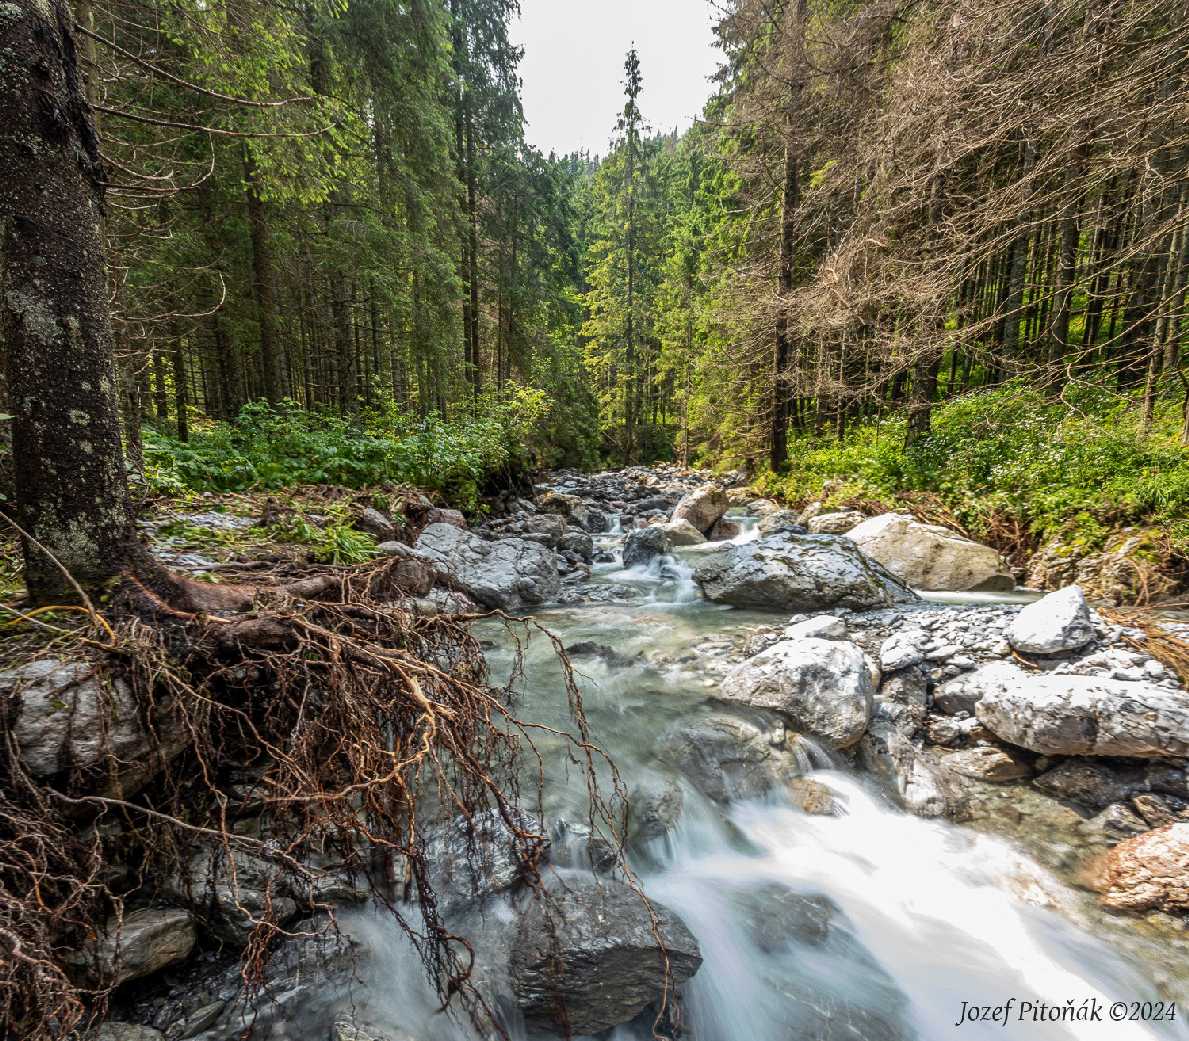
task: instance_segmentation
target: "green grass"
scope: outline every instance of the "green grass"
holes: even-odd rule
[[[1129,524],[1164,528],[1175,546],[1189,548],[1189,451],[1179,443],[1180,402],[1161,402],[1149,433],[1140,432],[1138,401],[1088,385],[1067,391],[1061,403],[1050,401],[1034,388],[1011,383],[994,390],[972,393],[936,407],[931,435],[906,451],[904,418],[857,426],[840,442],[832,438],[805,438],[791,445],[792,464],[786,473],[761,477],[760,488],[793,501],[818,498],[831,480],[830,497],[837,501],[857,497],[889,500],[907,492],[935,492],[975,535],[986,530],[995,516],[1019,519],[1035,537],[1059,536],[1075,547],[1097,550],[1111,531]]]

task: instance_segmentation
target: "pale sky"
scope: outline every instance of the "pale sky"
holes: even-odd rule
[[[688,128],[712,91],[708,78],[716,69],[719,53],[713,46],[709,0],[521,0],[522,15],[512,28],[512,38],[526,49],[521,66],[527,140],[545,153],[565,154],[583,148],[595,154],[606,155],[617,117],[623,108],[623,63],[633,40],[639,52],[644,83],[639,106],[654,131]]]

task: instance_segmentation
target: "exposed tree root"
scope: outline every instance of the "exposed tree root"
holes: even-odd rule
[[[426,829],[437,820],[494,812],[516,852],[525,881],[535,887],[547,839],[524,812],[540,811],[540,758],[535,789],[523,797],[519,782],[534,755],[531,724],[516,717],[514,688],[521,671],[520,637],[533,623],[504,620],[517,634],[516,668],[506,688],[491,687],[479,645],[462,619],[420,617],[406,609],[406,589],[425,580],[400,561],[332,573],[273,589],[127,580],[104,615],[56,613],[28,619],[6,655],[92,659],[98,675],[127,684],[134,694],[157,773],[145,787],[124,791],[127,764],[109,762],[105,776],[69,771],[51,786],[34,781],[24,767],[12,731],[12,705],[0,709],[0,1027],[30,1040],[60,1038],[103,1009],[109,986],[66,971],[63,955],[84,945],[131,894],[186,876],[185,867],[198,852],[226,858],[234,873],[234,854],[252,854],[276,868],[269,893],[290,892],[305,909],[334,912],[323,895],[328,877],[367,887],[415,942],[444,1005],[456,995],[477,1023],[492,1017],[469,978],[472,951],[441,919],[426,857]],[[623,785],[603,753],[592,743],[578,690],[559,642],[550,636],[566,667],[566,692],[576,732],[564,735],[572,759],[587,776],[592,824],[609,837],[621,834]],[[259,986],[271,946],[288,932],[269,898],[263,911],[240,906],[254,926],[241,966],[247,986]],[[611,791],[601,792],[597,774],[610,766]]]

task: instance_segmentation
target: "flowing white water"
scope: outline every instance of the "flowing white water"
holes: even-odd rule
[[[680,915],[699,941],[704,963],[683,994],[688,1036],[696,1041],[940,1041],[953,1038],[1023,1041],[1145,1041],[1189,1037],[1183,1018],[1158,1024],[1110,1020],[1111,1003],[1150,1000],[1189,992],[1189,965],[1167,965],[1119,945],[1089,901],[1007,842],[942,822],[913,818],[894,808],[856,775],[833,769],[829,757],[807,748],[803,766],[813,780],[829,789],[838,809],[833,816],[808,816],[778,798],[721,808],[704,801],[683,778],[685,810],[677,830],[636,853],[645,891]],[[629,783],[662,770],[655,758],[655,737],[669,723],[716,710],[703,699],[709,681],[698,668],[705,644],[758,619],[701,601],[686,550],[625,571],[617,562],[596,567],[596,581],[635,586],[640,595],[631,602],[544,611],[538,618],[568,644],[580,640],[607,644],[629,664],[588,657],[576,662],[595,739],[613,755]],[[365,914],[350,926],[379,955],[366,997],[377,1024],[425,1041],[472,1041],[473,1031],[440,1015],[406,942]],[[529,646],[522,717],[564,726],[559,668],[548,645],[539,640]],[[585,786],[546,745],[547,814],[581,820]],[[1098,1001],[1103,1022],[1053,1022],[1020,1015],[1023,1002],[1063,1007]],[[958,1022],[964,1003],[996,1007],[1013,999],[1008,1022]],[[501,903],[484,918],[483,930],[510,926],[515,913]],[[623,1026],[610,1041],[648,1041],[648,1030]],[[507,1024],[514,1041],[532,1041],[512,1011]],[[497,676],[511,659],[501,646],[490,655]],[[564,836],[556,843],[558,860],[573,863]],[[598,540],[601,549],[619,548],[619,531]],[[756,537],[754,521],[732,541],[738,544]],[[1165,972],[1163,989],[1152,980],[1156,970]]]
[[[807,816],[786,806],[754,803],[736,805],[728,816],[746,845],[742,850],[709,815],[680,829],[663,871],[646,879],[648,893],[680,913],[700,941],[705,963],[686,991],[698,1041],[787,1041],[796,1036],[816,1037],[823,1017],[846,1026],[835,1035],[864,1039],[1028,1038],[1047,1039],[1098,1038],[1124,1041],[1185,1036],[1183,1024],[1114,1023],[1108,1016],[1111,1003],[1157,997],[1142,973],[1056,911],[1037,907],[1025,897],[1040,891],[1051,900],[1074,902],[1066,888],[1019,852],[999,840],[894,812],[847,775],[822,772],[813,776],[834,792],[841,807],[837,816]],[[837,911],[824,938],[777,931],[777,943],[757,938],[756,924],[797,896],[822,898]],[[1080,1005],[1089,999],[1101,1003],[1103,1023],[1019,1022],[1021,1002]],[[1011,1021],[956,1024],[964,1002],[997,1006],[1015,998]]]

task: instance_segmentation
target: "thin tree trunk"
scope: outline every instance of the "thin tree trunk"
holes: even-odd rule
[[[253,279],[259,331],[260,365],[265,396],[270,403],[278,403],[285,395],[285,380],[277,343],[274,275],[270,233],[264,203],[259,192],[258,173],[249,147],[245,141],[242,153],[245,181],[245,195],[252,250]]]

